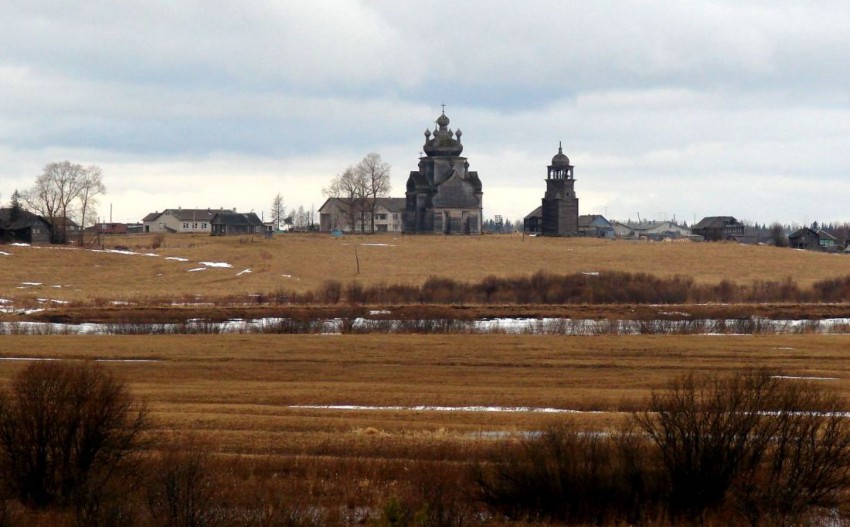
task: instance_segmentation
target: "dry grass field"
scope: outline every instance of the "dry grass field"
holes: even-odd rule
[[[304,502],[377,510],[404,487],[419,484],[430,491],[433,477],[459,477],[470,462],[487,459],[500,445],[498,439],[518,437],[566,419],[587,430],[616,430],[654,391],[684,373],[725,373],[766,366],[783,374],[789,384],[799,377],[833,390],[850,402],[850,335],[667,336],[421,335],[412,334],[272,335],[222,334],[143,336],[0,335],[0,386],[35,359],[97,360],[119,376],[149,407],[157,439],[182,446],[189,436],[215,453],[217,462],[229,464],[220,477],[234,486],[281,489]],[[331,279],[343,283],[420,285],[433,275],[474,283],[489,275],[504,277],[527,276],[541,270],[559,274],[625,271],[665,277],[686,276],[701,284],[791,280],[805,288],[820,280],[850,276],[850,257],[726,243],[657,243],[502,236],[460,237],[329,236],[296,234],[263,239],[171,235],[155,250],[152,235],[106,239],[106,251],[61,247],[0,246],[0,308],[11,305],[64,308],[64,301],[89,306],[62,314],[70,321],[122,319],[123,302],[143,304],[131,307],[140,323],[147,317],[187,316],[188,308],[209,319],[264,316],[253,307],[205,305],[205,299],[280,291],[312,292]],[[444,315],[447,310],[464,310],[479,316],[560,316],[582,318],[654,318],[666,316],[669,306],[565,305],[512,307],[504,314],[499,306],[392,306],[391,316]],[[817,317],[846,316],[847,304],[788,304],[743,307],[738,305],[677,306],[695,318],[778,314],[784,318]],[[290,306],[276,316],[307,317],[341,316],[336,306]],[[169,301],[206,307],[168,307]],[[150,306],[148,299],[166,300],[166,306]],[[338,306],[355,314],[358,307]],[[53,317],[51,310],[35,316]]]
[[[0,336],[0,377],[4,382],[29,362],[15,358],[98,359],[129,383],[134,393],[147,401],[159,429],[199,433],[223,452],[256,455],[328,455],[340,457],[429,456],[436,444],[458,445],[495,433],[541,429],[556,419],[572,419],[591,429],[605,429],[618,424],[640,406],[653,389],[660,389],[672,378],[690,371],[722,373],[757,367],[771,367],[790,377],[808,377],[850,399],[850,336],[822,336],[812,335],[740,337],[697,336],[565,337],[487,335],[472,336],[356,335],[318,336],[211,335],[207,336]],[[560,413],[414,410],[405,408],[347,410],[296,406],[354,405],[372,407],[469,406],[551,408],[580,411],[574,414]]]
[[[150,249],[155,237],[147,235],[105,238],[105,248],[124,247],[141,254],[124,254],[48,246],[34,247],[1,246],[0,265],[0,298],[95,302],[124,301],[154,297],[180,298],[275,292],[282,289],[297,291],[314,290],[331,278],[344,284],[355,280],[365,285],[388,284],[421,284],[431,275],[472,282],[490,275],[505,277],[528,275],[541,270],[561,274],[615,270],[648,273],[661,277],[683,275],[702,283],[716,283],[724,279],[747,284],[757,280],[783,280],[789,277],[805,288],[816,281],[850,275],[850,258],[838,255],[726,243],[658,243],[584,239],[558,239],[512,235],[458,237],[350,236],[336,239],[326,235],[287,234],[273,239],[179,235],[167,235],[159,249]],[[210,267],[200,262],[227,263],[232,267]]]

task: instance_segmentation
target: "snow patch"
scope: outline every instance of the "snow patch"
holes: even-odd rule
[[[27,243],[17,242],[9,244],[10,246],[27,247],[31,247],[31,245]]]
[[[252,272],[252,268],[248,268],[236,274],[236,276],[240,276],[244,274],[247,274]]]
[[[193,272],[204,271],[208,269],[205,267],[201,267],[199,268],[193,268],[188,270],[187,272]]]
[[[598,276],[601,274],[598,272],[593,271],[595,272],[584,272],[580,273],[583,275],[590,276]]]
[[[355,411],[415,411],[420,412],[424,411],[437,412],[467,412],[510,413],[541,413],[600,414],[605,412],[597,411],[588,411],[542,407],[513,407],[491,406],[456,406],[458,407],[425,405],[419,406],[373,406],[351,405],[293,405],[288,408],[299,409],[321,409]]]
[[[30,286],[32,287],[44,285],[40,282],[21,282],[21,285],[24,286]]]
[[[223,262],[199,262],[200,265],[203,265],[207,267],[224,268],[230,268],[234,267],[231,264]]]
[[[393,244],[379,243],[366,243],[360,245],[363,246],[384,247],[393,247],[397,246]]]
[[[835,377],[828,377],[806,376],[797,376],[779,375],[775,375],[771,378],[777,379],[800,380],[830,380],[828,381],[840,380]]]
[[[164,259],[169,260],[171,260],[181,262],[188,262],[188,258],[187,258],[171,256]]]
[[[1,251],[0,252],[0,256],[11,256],[12,254],[7,252]]]

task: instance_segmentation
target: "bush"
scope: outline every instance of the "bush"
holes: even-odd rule
[[[93,505],[103,494],[111,478],[117,476],[139,444],[141,435],[147,424],[145,409],[135,403],[126,386],[102,367],[91,363],[36,362],[24,369],[13,379],[10,390],[0,392],[0,479],[7,487],[8,492],[29,508],[44,509],[55,506],[62,508],[72,506],[79,510]]]
[[[551,426],[539,435],[525,439],[518,446],[507,444],[501,454],[489,464],[479,464],[474,470],[481,500],[495,511],[511,519],[553,520],[570,524],[607,524],[622,521],[636,524],[646,517],[654,518],[652,507],[655,500],[657,484],[653,479],[653,471],[648,462],[646,443],[627,430],[621,434],[607,435],[583,433],[567,422]]]
[[[648,410],[635,416],[636,421],[657,448],[667,477],[668,510],[672,518],[697,519],[712,511],[733,508],[741,513],[751,525],[758,525],[766,518],[779,525],[797,519],[820,508],[835,507],[850,483],[850,427],[840,411],[843,405],[837,397],[810,383],[792,382],[764,369],[723,377],[683,377],[672,382],[666,391],[652,394]]]

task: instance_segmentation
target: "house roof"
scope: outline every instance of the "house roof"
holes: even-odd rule
[[[826,239],[835,241],[839,240],[834,236],[829,233],[821,229],[817,231],[817,232],[819,239]]]
[[[405,211],[406,207],[406,198],[385,197],[376,198],[376,207],[382,207],[392,213],[401,213]],[[328,198],[325,202],[319,209],[319,213],[327,212],[328,207],[332,205],[339,209],[345,209],[346,204],[341,198]]]
[[[0,208],[0,228],[7,230],[17,230],[29,227],[38,224],[48,226],[48,222],[39,216],[23,209],[18,209],[18,216],[13,222],[12,218],[13,208]]]
[[[721,228],[730,225],[741,225],[733,216],[713,216],[711,217],[706,217],[691,228],[694,229]]]
[[[212,218],[210,222],[219,225],[233,226],[238,225],[260,226],[264,224],[254,212],[246,213],[239,213],[227,211],[228,212],[217,212]]]
[[[404,212],[406,208],[406,198],[399,198],[388,197],[384,198],[377,198],[377,205],[382,206],[391,212]]]
[[[816,231],[808,227],[804,227],[795,231],[788,236],[790,240],[790,238],[798,238],[806,236],[812,236],[819,237],[819,232]]]
[[[528,219],[535,218],[535,217],[542,218],[542,206],[539,206],[532,211],[524,217],[524,219]]]
[[[143,218],[142,222],[148,222],[153,221],[160,216],[164,214],[169,214],[181,221],[204,221],[209,222],[216,213],[233,212],[226,209],[186,209],[178,208],[176,209],[166,209],[159,213],[150,213]]]
[[[612,227],[609,221],[601,215],[580,215],[578,218],[578,228],[586,228],[594,226],[599,227]]]

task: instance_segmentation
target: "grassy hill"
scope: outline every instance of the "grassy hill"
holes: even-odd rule
[[[156,250],[153,235],[106,238],[103,252],[69,247],[37,246],[0,246],[0,297],[22,300],[73,301],[93,302],[130,300],[147,297],[185,298],[274,292],[283,289],[301,292],[316,289],[329,279],[345,283],[357,281],[365,285],[388,284],[421,284],[431,275],[472,282],[490,275],[505,277],[528,275],[543,270],[557,274],[608,271],[642,272],[662,277],[680,275],[690,277],[699,283],[716,283],[724,279],[747,284],[760,280],[782,280],[790,277],[803,288],[824,279],[850,275],[850,257],[761,246],[749,246],[727,243],[660,243],[588,239],[559,239],[513,235],[461,237],[377,235],[334,238],[327,235],[278,235],[274,239],[180,235],[167,235]],[[109,252],[119,246],[127,250]]]

